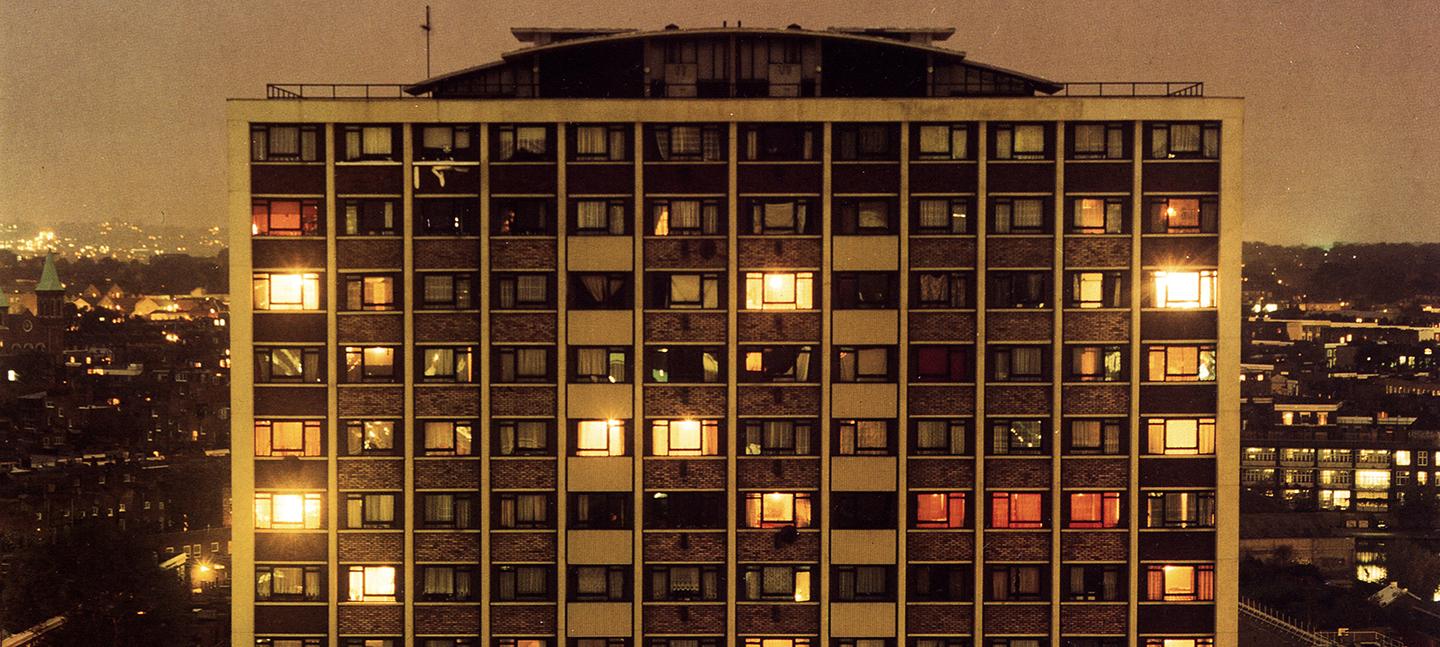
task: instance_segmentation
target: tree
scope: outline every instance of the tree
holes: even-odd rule
[[[1429,600],[1432,594],[1440,588],[1440,557],[1420,543],[1410,540],[1396,540],[1386,544],[1386,566],[1389,578],[1422,599]]]

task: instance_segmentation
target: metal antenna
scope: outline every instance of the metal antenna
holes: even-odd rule
[[[431,9],[429,5],[425,6],[425,22],[420,27],[425,33],[426,65],[426,78],[431,78],[431,34],[432,30],[431,15]]]

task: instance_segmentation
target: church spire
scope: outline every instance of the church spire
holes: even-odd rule
[[[63,286],[59,279],[54,260],[54,252],[49,252],[46,256],[40,279],[35,288],[35,292],[63,292]]]

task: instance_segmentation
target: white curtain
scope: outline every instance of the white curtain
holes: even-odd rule
[[[581,126],[576,129],[576,153],[581,156],[598,156],[606,153],[607,135],[607,128],[599,126]]]

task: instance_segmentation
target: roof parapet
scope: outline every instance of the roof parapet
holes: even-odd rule
[[[511,29],[512,35],[520,42],[529,43],[536,47],[562,41],[635,32],[640,30],[631,28],[545,27],[515,27]]]
[[[952,27],[874,27],[852,26],[833,26],[825,29],[830,32],[871,36],[927,45],[947,40],[957,31]]]

